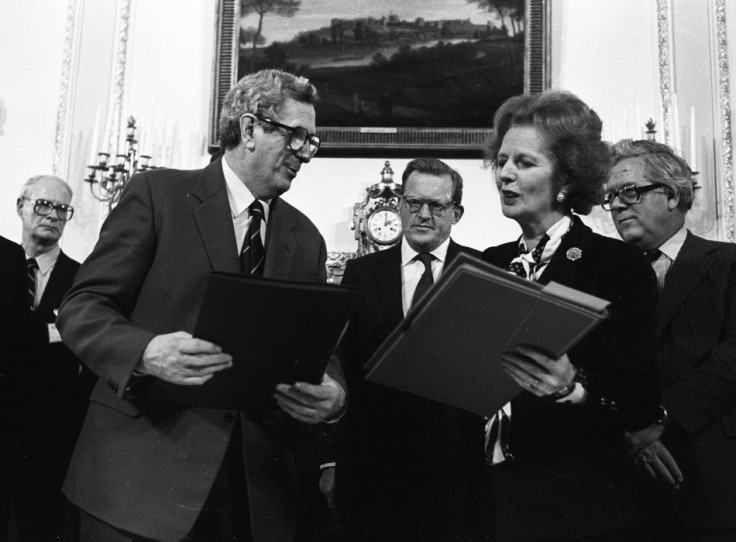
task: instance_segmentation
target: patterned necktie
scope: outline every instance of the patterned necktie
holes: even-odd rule
[[[36,294],[36,272],[39,268],[38,264],[35,258],[29,258],[26,263],[27,263],[27,287],[29,304],[31,311],[35,310],[36,306],[35,302]]]
[[[419,261],[424,265],[425,269],[418,283],[413,296],[411,305],[413,306],[430,288],[433,285],[434,281],[431,264],[434,258],[430,253],[420,253],[415,258],[415,260]]]
[[[259,200],[255,200],[248,208],[251,219],[249,226],[244,239],[240,259],[241,271],[244,273],[257,276],[263,276],[263,271],[265,259],[265,249],[261,237],[261,224],[264,212],[263,206]]]
[[[655,249],[645,253],[645,258],[650,265],[654,263],[662,254],[662,253],[659,249]]]
[[[644,254],[645,258],[652,268],[655,276],[657,288],[657,292],[661,292],[664,286],[664,281],[666,269],[660,257],[664,254],[658,249],[648,251]]]
[[[519,253],[517,257],[512,260],[507,269],[522,278],[528,278],[534,275],[536,271],[540,266],[542,262],[542,256],[547,243],[550,239],[548,235],[545,233],[531,253],[534,265],[530,265],[529,274],[527,274],[522,257],[528,253],[528,251],[524,249],[522,244],[519,242],[518,249]]]

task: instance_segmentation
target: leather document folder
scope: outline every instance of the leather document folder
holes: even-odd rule
[[[214,272],[209,277],[193,334],[197,338],[208,340],[218,345],[233,357],[232,367],[214,374],[213,378],[201,386],[176,386],[176,399],[183,403],[195,406],[256,411],[275,406],[273,395],[277,384],[301,381],[318,384],[335,347],[346,327],[357,299],[357,289],[328,284],[285,281],[252,277],[245,275]]]
[[[366,364],[367,378],[371,381],[461,408],[489,417],[522,390],[501,367],[501,354],[520,344],[533,345],[557,359],[566,352],[607,315],[607,301],[555,283],[543,286],[523,279],[471,256],[461,254],[448,267],[435,285],[412,309]]]

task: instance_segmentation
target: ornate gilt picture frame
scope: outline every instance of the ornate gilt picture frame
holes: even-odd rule
[[[549,87],[549,0],[519,0],[515,6],[490,0],[456,0],[453,12],[440,11],[431,0],[408,14],[400,15],[388,8],[383,15],[367,14],[367,0],[346,0],[339,12],[332,13],[317,0],[307,6],[293,0],[274,2],[270,12],[257,12],[264,3],[245,0],[219,0],[216,54],[209,142],[211,152],[218,148],[217,121],[226,93],[242,75],[264,67],[276,67],[308,76],[320,89],[321,99],[317,107],[319,135],[323,141],[319,156],[369,157],[412,156],[418,152],[449,157],[476,157],[489,132],[494,109],[507,97],[524,92],[539,92]],[[290,33],[278,37],[272,25],[269,31],[259,23],[281,20]]]

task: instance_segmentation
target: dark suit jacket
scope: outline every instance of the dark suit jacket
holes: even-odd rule
[[[238,253],[220,159],[199,171],[158,170],[137,175],[103,226],[97,246],[82,267],[58,317],[64,340],[99,377],[65,485],[66,496],[89,513],[113,525],[156,540],[180,540],[190,530],[206,498],[224,456],[236,420],[241,420],[254,540],[292,540],[294,525],[295,481],[291,445],[299,425],[277,408],[258,417],[215,409],[186,408],[176,403],[169,392],[171,387],[152,377],[131,380],[131,375],[147,344],[155,335],[193,329],[207,278],[211,271],[239,272]],[[288,280],[325,281],[326,243],[313,224],[295,208],[279,198],[272,202],[267,232],[264,276]],[[341,380],[340,371],[332,367],[331,375]]]
[[[684,245],[666,276],[664,287],[659,297],[657,313],[657,358],[663,391],[663,403],[674,421],[673,427],[665,431],[664,440],[675,456],[684,474],[684,482],[674,503],[686,523],[701,528],[720,529],[736,529],[736,245],[705,240],[688,232]]]
[[[530,537],[569,538],[594,531],[609,521],[617,521],[628,498],[633,499],[633,486],[625,490],[620,486],[624,481],[633,483],[622,447],[623,431],[643,429],[656,419],[659,395],[654,366],[654,296],[650,270],[638,249],[620,241],[595,234],[575,216],[573,224],[539,280],[543,284],[554,281],[610,301],[609,316],[568,353],[570,361],[588,374],[588,396],[584,405],[565,405],[524,391],[512,401],[510,447],[517,460],[498,468],[496,480],[496,503],[520,507],[499,513],[501,524],[509,524]],[[505,269],[517,253],[517,241],[486,249],[482,259]],[[539,508],[528,514],[531,501]]]
[[[471,510],[474,500],[469,489],[470,479],[467,471],[482,455],[483,421],[480,417],[417,396],[365,381],[364,363],[403,318],[402,302],[401,245],[349,261],[341,284],[361,288],[361,299],[339,352],[350,387],[350,403],[340,439],[341,449],[336,472],[336,490],[349,540],[451,540],[453,536],[462,536],[463,513]],[[447,255],[448,262],[462,250],[477,256],[478,252],[450,242]]]
[[[19,338],[21,317],[29,310],[26,281],[26,274],[25,253],[21,246],[5,238],[0,236],[0,295],[2,300],[0,308],[0,382],[9,374],[10,354]]]
[[[14,402],[14,397],[10,398],[15,382],[14,374],[15,369],[12,363],[18,354],[21,332],[28,327],[22,323],[27,322],[30,317],[29,298],[27,294],[26,269],[24,250],[21,246],[5,238],[0,236],[0,313],[0,431],[6,436],[13,418],[11,412]],[[0,439],[7,442],[0,443],[0,450],[4,454],[8,444],[7,439]],[[8,464],[4,457],[0,457],[0,465]]]

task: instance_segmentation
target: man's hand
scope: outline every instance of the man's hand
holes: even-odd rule
[[[629,454],[633,459],[636,466],[644,477],[661,482],[672,488],[678,489],[684,478],[675,460],[659,438],[665,429],[660,424],[653,424],[644,429],[636,432],[627,432],[626,437],[629,447]]]
[[[502,356],[502,367],[521,387],[540,397],[554,394],[568,386],[574,381],[576,369],[565,353],[558,359],[553,359],[533,347],[518,345],[514,351],[504,352]]]
[[[214,373],[232,367],[232,357],[228,354],[223,353],[220,347],[210,342],[194,338],[188,333],[181,331],[156,336],[148,344],[138,365],[135,369],[144,374],[151,375],[171,383],[182,385],[201,385],[211,379]]]
[[[314,385],[303,382],[298,382],[293,385],[278,384],[274,396],[279,406],[288,414],[294,418],[305,423],[316,424],[337,415],[343,410],[346,400],[346,392],[337,382],[325,373],[321,384]]]

